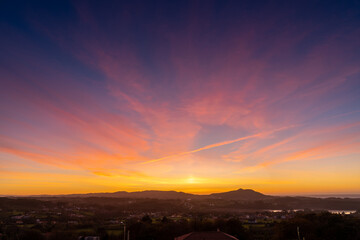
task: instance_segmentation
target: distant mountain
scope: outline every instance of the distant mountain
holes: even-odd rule
[[[161,199],[191,199],[199,197],[199,195],[196,195],[182,192],[172,191],[165,191],[149,190],[145,190],[147,191],[143,191],[131,192],[121,191],[109,193],[94,193],[76,194],[54,195],[36,195],[26,196],[29,197],[33,197],[37,198],[48,197],[46,198],[53,197],[77,198],[99,197],[116,198],[138,198]]]
[[[58,195],[36,195],[30,197],[72,197],[76,198],[93,197],[99,197],[122,198],[138,198],[161,199],[213,199],[236,200],[260,200],[264,199],[271,198],[271,196],[265,195],[250,189],[238,189],[238,190],[220,193],[215,193],[207,195],[200,195],[181,192],[173,191],[162,191],[152,190],[133,192],[120,191],[111,193],[94,193],[80,194]]]
[[[249,189],[238,189],[238,190],[220,193],[214,193],[209,195],[210,197],[219,199],[232,200],[247,200],[251,201],[256,200],[261,200],[271,198],[271,196],[265,195],[259,192]]]
[[[98,193],[90,194],[86,194],[89,196],[100,197],[98,196],[105,197],[128,198],[142,198],[163,199],[184,199],[193,198],[194,196],[193,194],[183,193],[185,192],[167,191],[147,190],[146,191],[130,192],[121,191],[112,193],[108,193],[96,194]]]

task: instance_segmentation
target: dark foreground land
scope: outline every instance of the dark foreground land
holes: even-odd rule
[[[124,239],[124,227],[128,236],[128,230],[130,240],[142,239],[146,240],[150,239],[167,240],[194,231],[213,231],[220,230],[241,239],[281,239],[287,240],[298,239],[297,229],[299,228],[300,239],[312,240],[316,239],[333,240],[331,239],[348,240],[360,239],[360,210],[353,211],[342,214],[331,214],[323,209],[341,209],[348,210],[360,208],[359,199],[320,199],[298,198],[284,198],[274,199],[266,198],[259,200],[242,200],[211,198],[213,199],[161,199],[139,198],[86,197],[0,198],[0,240],[68,240],[77,239],[81,236],[98,236],[101,240],[110,239]],[[342,206],[348,206],[348,208],[336,208]],[[277,211],[271,211],[266,209],[277,209]]]
[[[44,198],[5,198],[0,198],[0,240],[7,240],[68,240],[77,239],[81,236],[99,236],[101,240],[110,239],[124,239],[124,227],[128,233],[131,240],[142,239],[173,239],[177,236],[194,231],[213,231],[220,230],[241,239],[298,239],[297,228],[299,229],[301,239],[351,240],[360,239],[360,210],[346,214],[334,214],[321,210],[287,210],[269,211],[264,209],[268,205],[267,200],[245,200],[203,199],[156,199],[140,198],[136,199],[93,197],[74,198],[70,197]],[[285,198],[275,204],[281,208],[300,200]],[[328,199],[324,203],[340,200]]]

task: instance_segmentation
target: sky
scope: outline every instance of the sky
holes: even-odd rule
[[[360,1],[158,1],[148,1],[0,1],[0,194],[20,195],[155,190],[174,190],[200,194],[248,188],[268,194],[360,194]]]

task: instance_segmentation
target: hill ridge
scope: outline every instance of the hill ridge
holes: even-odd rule
[[[246,189],[238,188],[240,189],[225,192],[205,194],[195,194],[172,190],[147,190],[130,192],[126,191],[106,192],[93,193],[73,194],[47,195],[31,195],[26,197],[102,197],[125,198],[139,198],[162,199],[210,199],[208,198],[217,199],[240,200],[260,200],[272,197],[264,194],[251,189]]]

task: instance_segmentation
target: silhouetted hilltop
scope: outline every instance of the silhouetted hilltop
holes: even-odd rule
[[[214,198],[230,200],[252,200],[250,201],[257,200],[261,200],[271,198],[271,196],[265,195],[259,192],[257,192],[251,189],[241,189],[240,187],[240,189],[232,191],[221,193],[215,193],[208,195]]]

